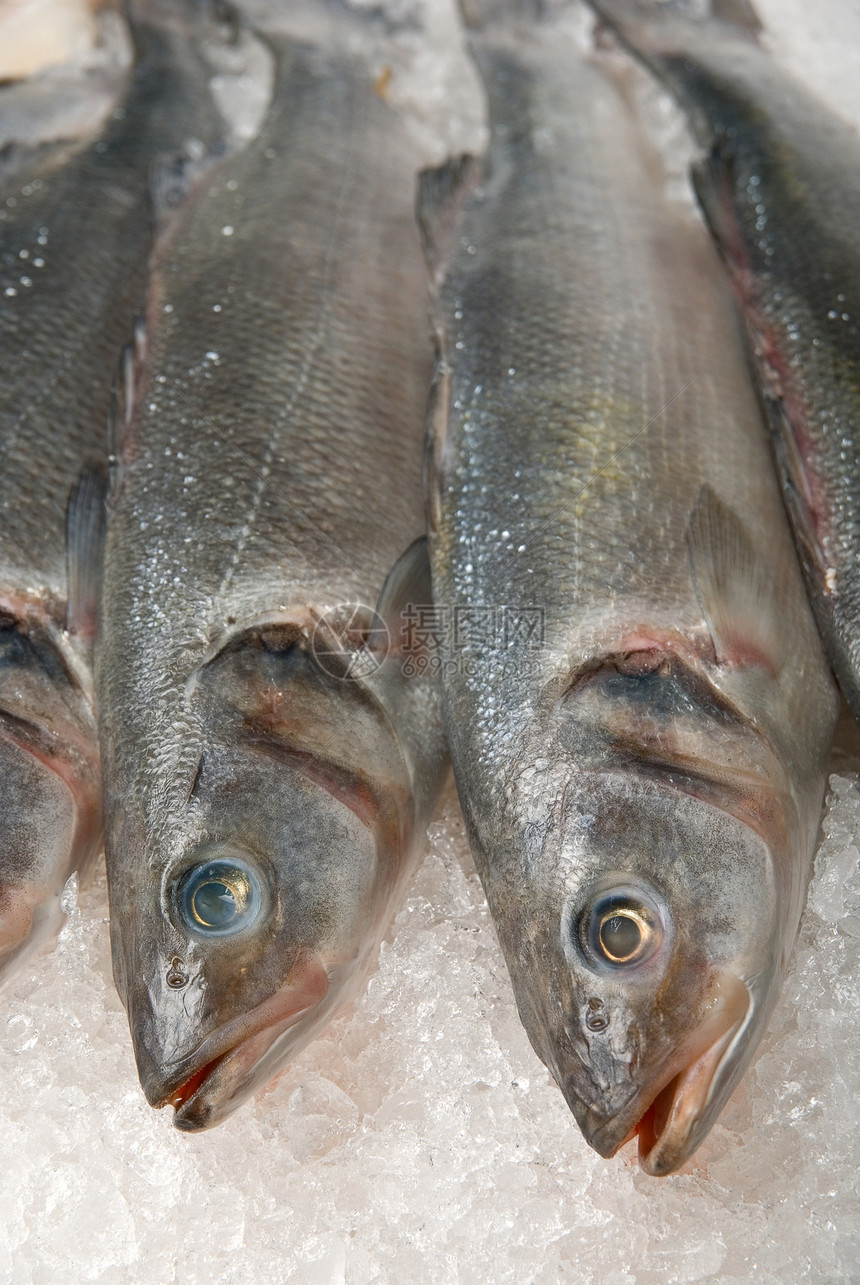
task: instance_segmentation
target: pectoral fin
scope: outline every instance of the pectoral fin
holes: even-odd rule
[[[68,632],[92,642],[96,632],[106,520],[107,470],[103,462],[94,462],[83,469],[72,491],[67,508],[66,523],[66,551],[68,591],[66,625]]]
[[[420,537],[407,548],[391,569],[382,587],[376,609],[377,615],[384,623],[387,630],[388,653],[395,655],[413,654],[424,649],[423,631],[417,627],[422,615],[432,609],[432,594],[427,542],[425,537]]]
[[[688,526],[687,540],[696,591],[712,637],[719,663],[738,666],[757,664],[766,666],[774,676],[780,671],[785,650],[785,630],[791,627],[792,612],[789,597],[795,582],[791,548],[785,540],[785,556],[774,557],[774,548],[769,549],[767,563],[760,555],[743,523],[709,486],[703,486]]]

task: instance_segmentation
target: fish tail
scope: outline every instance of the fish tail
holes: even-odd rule
[[[191,186],[229,148],[230,128],[217,106],[210,86],[217,63],[211,58],[215,51],[238,44],[242,26],[234,9],[220,0],[125,0],[125,12],[134,45],[134,72],[122,119],[115,128],[135,140],[141,161],[149,172],[156,234],[160,236]]]
[[[690,0],[674,0],[670,3],[663,3],[659,0],[586,0],[602,25],[609,29],[636,54],[643,57],[657,57],[683,53],[689,46],[691,39],[712,41],[717,38],[732,38],[755,43],[763,27],[749,0],[711,0],[704,10]]]
[[[194,35],[205,28],[237,27],[239,22],[237,12],[227,0],[124,0],[123,9],[127,21],[135,37],[145,28],[154,28],[188,36]]]
[[[750,0],[712,0],[711,13],[713,18],[753,37],[757,37],[762,29],[762,25]]]
[[[143,92],[154,102],[166,76],[183,77],[190,82],[190,90],[208,98],[208,81],[213,73],[205,55],[213,48],[236,44],[242,26],[237,13],[225,0],[125,0],[123,10],[133,43],[136,80],[151,83]]]
[[[482,31],[539,22],[545,19],[552,10],[558,6],[552,4],[552,0],[460,0],[460,9],[464,23],[471,31]]]
[[[242,9],[242,21],[277,53],[295,42],[321,45],[327,49],[350,48],[355,41],[361,45],[367,40],[419,29],[421,24],[408,5],[393,13],[383,0],[358,5],[346,0],[247,0]]]

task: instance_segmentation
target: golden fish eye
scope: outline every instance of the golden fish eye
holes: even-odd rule
[[[602,952],[609,961],[616,964],[621,964],[634,962],[643,955],[654,936],[654,929],[648,918],[641,912],[629,906],[608,909],[601,917],[597,934]]]
[[[578,936],[586,958],[596,967],[623,968],[644,963],[659,950],[664,938],[664,914],[659,896],[652,900],[648,893],[632,885],[621,885],[605,892],[583,908],[578,925]]]
[[[209,861],[195,867],[185,876],[181,899],[182,911],[188,926],[205,935],[228,935],[243,929],[256,919],[261,907],[261,896],[257,881],[250,868],[236,859]]]
[[[229,879],[213,878],[198,886],[190,899],[193,914],[198,923],[207,928],[222,927],[243,913],[248,902],[250,889],[246,880],[240,877]]]

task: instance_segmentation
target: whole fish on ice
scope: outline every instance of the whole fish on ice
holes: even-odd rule
[[[174,1105],[177,1128],[195,1130],[219,1123],[314,1036],[358,990],[414,866],[446,765],[436,682],[417,674],[419,641],[404,612],[429,600],[420,477],[423,411],[432,363],[426,311],[426,279],[412,207],[417,158],[401,119],[380,93],[378,67],[361,44],[374,25],[335,3],[280,8],[288,32],[301,20],[301,35],[266,33],[277,64],[272,101],[257,138],[207,177],[156,257],[146,320],[148,351],[124,400],[105,564],[102,640],[98,664],[114,974],[128,1012],[142,1087],[153,1106]]]
[[[98,138],[25,155],[0,193],[0,625],[0,799],[3,827],[0,849],[0,973],[59,929],[61,889],[73,871],[84,872],[99,850],[101,835],[100,782],[91,667],[103,522],[106,427],[113,371],[141,304],[154,223],[149,198],[152,166],[176,161],[189,137],[201,143],[209,126],[200,108],[198,61],[182,32],[134,9],[135,68],[121,108]]]
[[[641,1164],[657,1176],[679,1167],[702,1141],[748,1062],[776,1000],[800,919],[810,872],[836,709],[835,693],[809,611],[727,285],[707,236],[686,206],[668,202],[659,158],[638,126],[622,80],[582,52],[561,23],[530,21],[509,3],[469,4],[471,43],[489,98],[491,142],[482,166],[462,160],[423,177],[419,207],[437,287],[441,351],[430,414],[431,557],[437,611],[450,613],[444,636],[445,708],[452,760],[472,845],[530,1040],[557,1080],[590,1145],[608,1157],[637,1129]]]

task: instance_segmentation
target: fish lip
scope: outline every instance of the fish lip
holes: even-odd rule
[[[322,1003],[329,990],[329,975],[318,956],[310,953],[301,959],[291,971],[289,980],[267,999],[250,1011],[221,1026],[184,1057],[156,1070],[142,1086],[150,1105],[159,1109],[171,1104],[175,1109],[174,1125],[185,1131],[199,1131],[218,1122],[243,1102],[242,1086],[251,1078],[254,1068],[278,1037]]]
[[[748,1027],[755,1008],[754,993],[743,979],[720,973],[715,982],[720,994],[714,1011],[701,1021],[689,1039],[665,1061],[659,1074],[647,1088],[635,1092],[612,1117],[591,1130],[581,1125],[588,1142],[604,1158],[610,1158],[638,1133],[640,1167],[652,1176],[665,1176],[677,1169],[693,1154],[708,1132],[714,1119],[713,1104],[722,1105],[722,1099],[715,1099],[712,1090],[721,1084],[721,1070],[729,1061],[741,1037]],[[665,1112],[664,1126],[656,1133],[653,1127],[653,1113],[659,1104]]]

